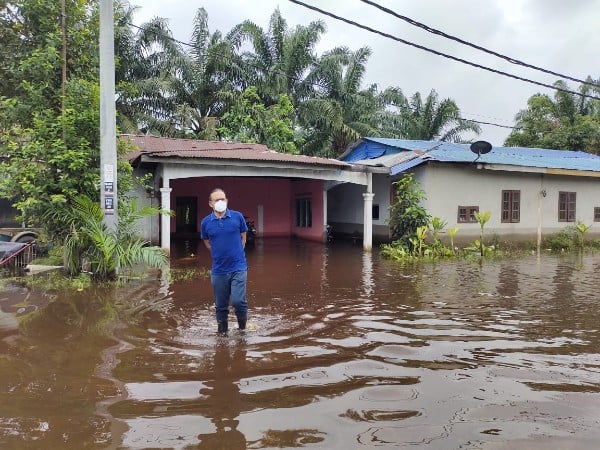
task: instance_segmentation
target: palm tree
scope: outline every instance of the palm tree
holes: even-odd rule
[[[380,121],[382,134],[391,137],[419,140],[437,140],[453,142],[462,142],[462,133],[467,132],[481,133],[481,129],[476,123],[462,118],[460,110],[453,99],[444,99],[440,101],[436,91],[432,90],[423,103],[420,92],[416,93],[408,100],[399,88],[387,88],[380,96],[380,100],[386,109],[381,114]]]
[[[354,141],[362,136],[375,134],[377,129],[374,123],[375,113],[381,109],[376,94],[376,84],[365,90],[360,89],[365,70],[365,64],[372,51],[366,46],[354,52],[344,47],[339,47],[323,55],[306,78],[306,82],[315,86],[315,95],[299,105],[300,122],[306,129],[306,142],[302,153],[313,155],[320,155],[333,157],[338,156]]]
[[[262,101],[267,107],[277,103],[281,94],[286,94],[295,104],[310,95],[312,85],[305,83],[305,75],[313,66],[317,58],[314,52],[315,47],[325,30],[325,24],[320,21],[311,22],[308,26],[298,26],[292,29],[288,27],[278,8],[272,14],[267,32],[249,20],[245,21],[233,28],[227,37],[238,49],[247,41],[252,45],[253,51],[242,52],[241,56],[246,68],[246,75],[244,89],[250,86],[256,86]]]
[[[70,207],[58,207],[46,213],[48,220],[63,223],[62,235],[65,243],[64,261],[67,272],[71,275],[76,275],[80,273],[84,265],[88,266],[93,278],[97,280],[109,280],[114,279],[125,270],[135,268],[139,263],[152,267],[162,267],[167,263],[168,258],[161,248],[147,245],[145,241],[137,237],[136,222],[142,218],[157,214],[159,210],[153,207],[137,208],[135,198],[129,203],[119,201],[119,224],[117,230],[109,230],[103,222],[104,213],[98,203],[85,196],[75,197]]]
[[[127,54],[130,55],[127,78],[129,82],[122,91],[124,115],[132,118],[131,122],[138,122],[142,131],[158,133],[167,136],[190,136],[202,139],[214,139],[219,118],[234,97],[234,86],[241,83],[243,69],[232,43],[217,31],[211,34],[208,25],[208,17],[204,8],[199,8],[195,16],[190,49],[184,49],[182,44],[174,40],[164,19],[155,19],[143,25],[135,36]]]
[[[573,150],[582,150],[596,154],[600,153],[600,101],[583,96],[600,93],[600,88],[583,83],[579,88],[581,96],[562,91],[558,91],[554,94],[554,98],[544,94],[537,94],[529,98],[527,104],[527,109],[522,110],[515,116],[516,126],[506,140],[505,145]],[[562,89],[568,89],[568,85],[562,81],[557,81],[554,85]],[[595,83],[589,76],[586,81],[590,83]]]

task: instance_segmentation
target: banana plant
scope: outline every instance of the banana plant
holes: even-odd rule
[[[459,229],[459,226],[456,226],[452,228],[447,230],[450,240],[451,250],[453,254],[455,252],[454,239],[454,238]]]
[[[416,241],[417,247],[417,253],[418,257],[423,255],[423,250],[425,245],[425,241],[427,237],[428,230],[428,226],[424,225],[426,226],[423,226],[417,227],[415,234]]]
[[[480,225],[480,234],[479,245],[480,255],[483,257],[485,253],[484,238],[484,226],[489,220],[491,216],[491,211],[486,211],[481,213],[477,212],[474,212],[474,216]]]
[[[585,236],[588,231],[591,227],[593,225],[586,225],[582,222],[578,222],[575,226],[575,230],[577,234],[577,240],[581,251],[583,252],[584,248],[584,244]]]

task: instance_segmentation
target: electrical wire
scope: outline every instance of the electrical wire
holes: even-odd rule
[[[492,55],[505,60],[513,64],[518,65],[563,78],[583,84],[599,88],[599,84],[587,81],[530,64],[483,47],[444,32],[417,21],[406,16],[401,15],[390,9],[376,3],[370,0],[359,0],[361,1],[399,19],[400,19],[412,25],[420,28],[430,33],[435,34]]]
[[[521,129],[518,127],[514,127],[490,122],[478,121],[473,119],[469,119],[461,117],[460,120],[468,121],[480,124],[493,126],[502,128],[515,129]],[[182,45],[189,47],[193,49],[197,49],[195,45],[190,43],[179,40],[171,36],[164,36],[165,38]],[[130,23],[126,23],[130,26],[139,30],[143,30],[143,28],[137,25]],[[287,77],[293,81],[298,81],[290,78],[288,74],[278,69],[277,72]],[[327,87],[313,81],[312,85],[325,88]],[[261,68],[256,65],[246,62],[250,67]]]
[[[521,130],[523,127],[505,125],[496,123],[471,119],[460,117],[460,121],[461,120],[467,121],[479,124],[515,130]],[[197,49],[197,47],[193,44],[179,40],[171,36],[163,36],[167,39],[193,49]],[[143,30],[143,27],[133,24],[128,22],[127,25],[131,26],[139,30]],[[277,72],[283,75],[294,81],[289,75],[279,69],[278,68]],[[319,87],[326,87],[318,83],[313,82],[312,85]],[[250,67],[259,68],[260,70],[260,67],[246,62]],[[475,114],[466,113],[466,114],[475,115]]]
[[[478,68],[494,73],[536,85],[546,87],[550,89],[600,101],[600,97],[590,95],[544,83],[529,79],[495,69],[441,52],[406,40],[359,23],[297,0],[288,0],[291,2],[335,19],[376,34],[439,56]]]

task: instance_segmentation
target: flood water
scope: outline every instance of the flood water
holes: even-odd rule
[[[249,331],[239,333],[232,313],[228,337],[217,337],[210,283],[206,277],[183,277],[195,267],[210,267],[207,252],[191,243],[173,249],[173,266],[180,276],[164,274],[116,289],[98,288],[69,292],[51,290],[41,293],[7,285],[0,290],[0,449],[232,449],[293,448],[354,449],[386,448],[469,449],[597,449],[600,441],[600,310],[599,289],[600,255],[545,256],[482,262],[454,261],[403,266],[380,258],[377,252],[365,255],[359,246],[338,242],[328,247],[314,243],[275,239],[257,242],[249,251]]]

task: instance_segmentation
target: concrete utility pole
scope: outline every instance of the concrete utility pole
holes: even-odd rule
[[[114,37],[114,13],[113,0],[100,0],[100,6],[100,144],[100,205],[105,214],[104,223],[111,229],[116,229],[118,224],[117,203],[117,170],[115,88]]]

